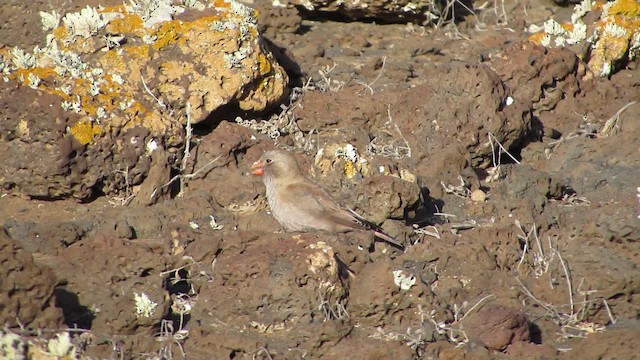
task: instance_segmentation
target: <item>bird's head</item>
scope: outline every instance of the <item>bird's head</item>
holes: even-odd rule
[[[294,157],[286,152],[278,150],[271,150],[273,151],[268,151],[263,154],[258,161],[254,162],[251,168],[252,170],[252,174],[258,176],[263,176],[266,178],[278,178],[295,177],[301,175],[301,171]]]

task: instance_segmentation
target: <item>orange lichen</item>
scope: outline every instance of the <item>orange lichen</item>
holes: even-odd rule
[[[125,64],[124,59],[115,51],[107,51],[98,61],[100,65],[104,68],[119,69],[125,69]]]
[[[32,74],[36,76],[42,80],[52,77],[56,76],[57,74],[53,68],[37,67],[33,68],[26,69],[20,68],[15,71],[15,76],[22,79],[22,83],[27,86],[30,84],[29,75]]]
[[[65,101],[69,101],[73,98],[72,97],[61,90],[57,88],[46,87],[45,90],[46,92],[60,97]]]
[[[224,0],[214,0],[213,3],[214,7],[219,8],[229,8],[231,4],[228,2]]]
[[[542,32],[535,33],[530,36],[529,36],[528,40],[538,45],[539,45],[543,42],[542,41],[546,34],[545,33],[541,31]]]
[[[200,18],[197,19],[189,23],[184,24],[184,26],[190,29],[202,30],[209,31],[211,27],[211,24],[216,21],[220,21],[222,19],[221,16],[217,15],[212,15],[214,16],[208,16]]]
[[[120,5],[108,6],[100,8],[101,7],[97,8],[97,12],[100,13],[125,13],[126,11],[124,4],[118,4]]]
[[[64,39],[69,35],[65,26],[60,26],[58,27],[52,31],[52,33],[56,39]]]
[[[271,63],[267,57],[266,55],[261,53],[258,57],[258,66],[259,64],[258,70],[260,75],[264,75],[269,73],[272,70]]]
[[[144,33],[144,21],[139,16],[127,13],[125,13],[124,16],[116,18],[110,21],[106,28],[107,32],[116,34],[129,35],[133,34],[139,36]]]
[[[569,32],[573,31],[574,27],[574,25],[570,23],[566,23],[564,24],[560,24],[561,27],[565,30]]]
[[[86,145],[90,143],[94,138],[102,133],[101,128],[97,125],[87,121],[80,121],[70,128],[71,133],[81,144]]]
[[[133,102],[125,111],[125,113],[135,117],[136,116],[143,114],[147,112],[147,110],[141,103],[137,101],[133,101]]]
[[[610,7],[608,11],[610,15],[621,15],[629,17],[636,17],[640,16],[640,3],[635,0],[618,0]]]
[[[118,94],[110,92],[111,93],[103,94],[99,94],[94,98],[96,103],[106,111],[109,112],[115,110],[116,106],[115,101]]]
[[[141,59],[143,59],[148,58],[149,54],[149,46],[145,45],[141,45],[137,46],[129,46],[125,48],[124,48],[128,55],[134,58]]]
[[[179,28],[181,27],[182,23],[176,20],[173,20],[162,23],[159,28],[156,32],[157,40],[153,44],[153,49],[159,50],[168,45],[173,44],[177,41],[180,36]]]

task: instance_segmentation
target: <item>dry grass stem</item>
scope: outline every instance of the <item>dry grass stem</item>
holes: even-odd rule
[[[508,155],[516,164],[520,165],[520,162],[511,154],[509,152],[498,140],[491,132],[488,132],[489,143],[491,147],[492,151],[492,156],[493,166],[496,167],[501,164],[502,157],[502,153]],[[496,152],[496,145],[500,150]],[[494,144],[495,141],[495,146]]]
[[[620,119],[620,115],[628,108],[633,105],[637,103],[637,101],[631,101],[625,105],[606,121],[603,127],[599,132],[602,137],[607,137],[615,133],[614,130],[619,128],[618,123]]]

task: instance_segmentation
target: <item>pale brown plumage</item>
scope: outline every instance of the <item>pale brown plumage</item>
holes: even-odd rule
[[[331,232],[346,232],[354,230],[372,230],[377,237],[399,248],[404,249],[402,245],[385,233],[377,226],[367,221],[352,210],[342,207],[323,190],[304,176],[295,159],[287,152],[276,150],[266,152],[252,166],[252,175],[261,176],[266,187],[266,195],[273,217],[288,231],[302,231],[325,230]]]

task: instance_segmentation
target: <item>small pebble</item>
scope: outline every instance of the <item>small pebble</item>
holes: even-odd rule
[[[479,189],[475,189],[471,194],[471,199],[475,202],[483,202],[486,200],[486,196],[485,192]]]

